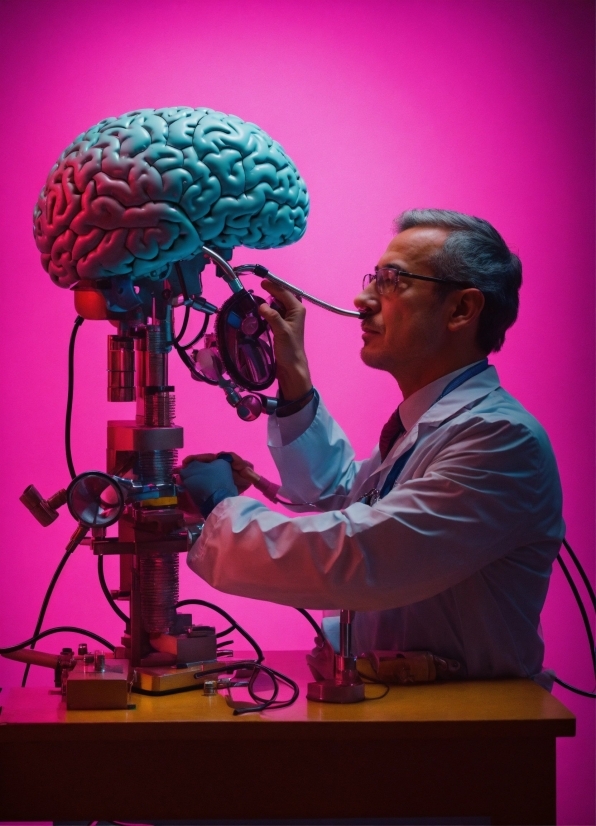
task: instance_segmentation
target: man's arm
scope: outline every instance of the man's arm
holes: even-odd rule
[[[343,431],[331,417],[318,397],[309,397],[312,382],[304,346],[304,328],[306,311],[302,304],[292,293],[269,281],[262,281],[263,288],[273,296],[277,304],[283,306],[283,315],[265,303],[259,306],[259,312],[269,323],[273,332],[278,384],[285,403],[299,400],[291,417],[285,417],[283,408],[269,420],[268,443],[282,482],[281,495],[295,503],[315,503],[333,496],[341,497],[347,494],[361,464],[354,461],[353,451]],[[323,508],[341,507],[341,500],[327,500]]]
[[[420,477],[406,480],[373,507],[358,503],[326,513],[292,518],[271,511],[249,498],[228,499],[218,506],[207,521],[202,537],[189,554],[189,566],[213,586],[226,592],[302,607],[380,610],[418,602],[444,591],[517,548],[532,545],[542,573],[547,572],[557,552],[564,531],[561,515],[560,489],[554,459],[525,426],[479,420],[461,430]]]

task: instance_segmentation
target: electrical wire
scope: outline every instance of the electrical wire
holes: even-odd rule
[[[219,638],[223,636],[227,636],[228,634],[232,633],[236,630],[236,626],[234,625],[235,626],[231,626],[223,631],[216,633],[215,637]]]
[[[552,675],[552,680],[566,689],[578,695],[596,699],[596,693],[591,693],[577,688],[563,681],[556,676]]]
[[[298,612],[304,616],[313,628],[318,636],[324,636],[321,628],[312,616],[307,610],[300,608],[295,608]]]
[[[299,688],[297,683],[289,677],[261,663],[251,660],[237,661],[214,669],[210,667],[209,674],[222,673],[231,673],[243,668],[249,668],[253,669],[248,687],[252,698],[258,698],[256,705],[243,708],[236,708],[233,712],[234,716],[263,711],[270,709],[277,709],[289,706],[295,702],[299,695]],[[267,699],[260,698],[254,690],[254,684],[259,672],[265,673],[271,678],[273,685],[273,693],[271,698]],[[279,682],[289,687],[292,691],[291,698],[284,700],[277,700],[279,689]],[[204,673],[198,673],[195,678],[203,677]]]
[[[180,332],[175,336],[174,341],[177,343],[179,343],[184,335],[188,326],[189,321],[190,317],[190,306],[186,306],[182,326],[181,324]]]
[[[54,573],[47,589],[41,606],[33,636],[34,641],[30,646],[31,650],[35,648],[35,639],[39,635],[51,597],[59,577],[74,549],[66,551],[59,563]],[[27,662],[24,672],[21,685],[22,687],[26,686],[31,664]]]
[[[596,653],[593,633],[592,632],[588,615],[576,585],[565,563],[558,554],[557,559],[573,593],[579,608],[584,624],[589,643],[594,674],[596,677]]]
[[[67,400],[65,420],[65,448],[67,465],[72,480],[76,475],[72,458],[71,443],[71,426],[74,391],[74,359],[75,345],[77,333],[84,320],[83,316],[77,315],[70,338],[68,353],[68,385]]]
[[[374,701],[382,699],[388,694],[390,689],[390,685],[379,680],[371,679],[368,675],[364,675],[358,672],[362,680],[365,684],[374,685],[380,685],[384,687],[385,691],[381,694],[374,697],[365,696],[365,701]]]
[[[174,607],[177,608],[187,605],[196,605],[209,608],[222,616],[229,622],[233,629],[238,631],[249,643],[254,650],[257,656],[257,661],[260,665],[264,659],[264,655],[262,650],[258,644],[251,635],[236,622],[226,611],[211,603],[203,600],[193,599],[187,599],[178,602]]]
[[[98,557],[98,576],[101,588],[110,606],[119,617],[123,621],[127,624],[130,622],[130,618],[119,608],[109,590],[105,579],[104,566],[104,560],[103,555],[99,554]]]
[[[204,313],[204,318],[203,323],[199,332],[191,341],[186,344],[181,345],[182,349],[186,351],[196,344],[204,336],[208,326],[210,315],[209,313]]]
[[[110,650],[114,652],[115,646],[102,637],[90,631],[74,626],[58,626],[41,632],[27,640],[16,645],[4,648],[0,648],[0,654],[9,654],[23,649],[40,640],[50,635],[58,633],[75,633],[90,637],[98,642]]]
[[[575,565],[575,566],[579,573],[589,594],[593,609],[596,611],[596,594],[577,556],[565,538],[563,540],[563,545],[566,549]]]

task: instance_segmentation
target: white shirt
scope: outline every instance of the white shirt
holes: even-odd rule
[[[189,566],[216,588],[227,592],[308,608],[356,608],[355,650],[386,649],[425,650],[460,661],[469,677],[534,676],[541,671],[543,649],[538,623],[553,562],[564,534],[559,477],[548,438],[536,420],[502,388],[492,366],[429,406],[454,374],[422,389],[404,413],[410,427],[382,462],[377,448],[365,462],[357,462],[345,435],[320,402],[313,419],[289,444],[282,436],[287,420],[271,417],[269,446],[282,478],[281,495],[293,502],[314,503],[323,512],[295,517],[284,516],[247,497],[228,498],[217,506],[207,521],[202,536],[189,553]],[[391,492],[371,508],[357,501],[373,487],[380,489],[395,460],[415,444],[415,448]],[[424,411],[413,424],[408,417],[424,396]]]

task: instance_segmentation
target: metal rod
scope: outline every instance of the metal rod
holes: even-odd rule
[[[233,271],[237,274],[245,272],[250,272],[255,273],[285,288],[296,296],[304,299],[322,308],[341,315],[362,319],[365,315],[359,311],[344,309],[336,306],[315,297],[275,275],[261,265],[246,264],[236,267]],[[209,255],[205,247],[203,249]]]
[[[222,271],[224,278],[228,283],[232,289],[233,292],[238,292],[243,290],[242,284],[239,280],[235,271],[227,261],[215,251],[205,246],[202,247],[203,253]]]

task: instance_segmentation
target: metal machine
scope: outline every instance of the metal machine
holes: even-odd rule
[[[305,183],[283,148],[255,124],[206,108],[174,107],[138,110],[102,120],[72,141],[52,167],[34,210],[34,235],[43,266],[55,284],[72,291],[78,316],[71,340],[71,358],[78,327],[84,319],[110,321],[117,330],[108,336],[108,399],[113,402],[137,402],[135,419],[108,421],[106,470],[75,474],[67,437],[67,460],[72,478],[68,486],[46,499],[31,485],[20,499],[43,525],[51,524],[64,504],[78,523],[66,553],[85,542],[99,558],[115,554],[120,560],[120,587],[111,595],[102,580],[104,592],[127,626],[114,657],[131,665],[137,689],[157,693],[189,687],[217,661],[217,640],[212,626],[193,626],[190,614],[177,613],[179,553],[186,551],[202,530],[201,517],[184,513],[174,472],[184,430],[175,421],[174,389],[169,380],[168,359],[175,350],[195,380],[219,387],[244,421],[275,411],[277,399],[263,394],[276,378],[271,330],[257,309],[264,300],[245,288],[240,278],[248,272],[274,281],[298,296],[334,312],[358,318],[359,312],[334,307],[281,280],[260,265],[230,266],[234,247],[272,248],[296,242],[305,232],[309,206]],[[101,703],[93,693],[114,680],[100,655],[66,653],[53,664],[63,677],[75,676],[95,687],[89,702]],[[202,276],[207,263],[229,285],[231,296],[219,307],[204,298]],[[344,685],[356,677],[349,651],[349,612],[345,613],[342,653],[336,661],[337,681]],[[182,342],[192,312],[205,314],[200,333],[187,344]],[[255,484],[274,500],[276,486],[256,477]],[[33,662],[33,653],[21,649],[10,655]],[[174,308],[185,314],[178,332],[174,324]],[[117,525],[117,536],[106,535],[110,525]],[[130,604],[127,616],[115,602]]]
[[[310,296],[257,264],[233,268],[218,252],[205,247],[193,267],[176,265],[168,278],[138,285],[134,306],[124,312],[111,308],[110,285],[83,284],[73,293],[80,318],[118,321],[118,332],[108,336],[108,400],[115,402],[137,401],[135,420],[109,420],[107,428],[107,472],[90,471],[77,475],[66,488],[45,499],[31,484],[20,498],[42,525],[50,525],[58,516],[58,508],[65,504],[78,524],[67,548],[72,551],[80,542],[89,545],[96,556],[117,555],[120,560],[120,586],[111,596],[130,605],[126,631],[113,656],[133,667],[135,688],[159,694],[195,686],[201,672],[207,678],[217,659],[215,628],[192,625],[191,615],[177,613],[179,553],[186,552],[201,532],[202,519],[182,511],[174,472],[179,449],[183,447],[183,428],[176,424],[174,388],[168,381],[168,354],[176,347],[194,378],[221,387],[242,420],[253,420],[262,412],[273,413],[278,401],[261,393],[276,379],[270,328],[256,310],[263,300],[245,289],[238,276],[252,271],[333,312],[359,318],[358,312],[335,307]],[[351,701],[363,698],[363,687],[351,659],[349,625],[344,622],[342,651],[337,657],[337,679],[331,678],[335,688],[312,689],[312,700]],[[214,332],[203,335],[201,350],[181,351],[173,326],[173,307],[183,305],[215,317]],[[232,293],[219,309],[202,297],[200,276],[207,262],[215,263],[217,274],[229,283]],[[103,691],[113,697],[113,678],[108,670],[98,671],[94,667],[89,672],[94,688],[92,703],[103,702],[98,696],[98,679],[106,682]],[[275,486],[256,477],[255,483],[275,499]],[[85,669],[81,666],[70,672],[75,681],[84,679]],[[117,537],[108,537],[105,530],[117,523]]]

